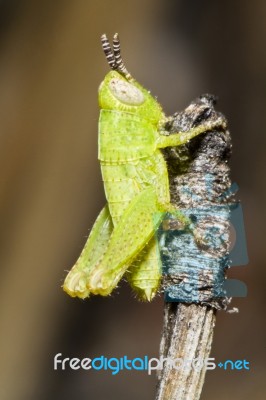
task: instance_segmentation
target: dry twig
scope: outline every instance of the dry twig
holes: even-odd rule
[[[200,235],[204,235],[209,227],[219,227],[219,234],[214,237],[208,238],[212,243],[196,244],[192,234],[188,232],[181,235],[163,233],[159,234],[164,271],[168,270],[164,278],[164,288],[166,296],[164,315],[164,324],[160,349],[160,355],[171,360],[179,359],[184,361],[197,359],[204,360],[208,359],[211,348],[216,310],[227,308],[228,299],[221,296],[222,284],[228,264],[229,242],[229,221],[230,209],[229,205],[232,201],[230,190],[231,182],[229,176],[229,168],[227,163],[231,153],[231,144],[230,135],[227,130],[220,130],[206,133],[194,139],[188,144],[180,148],[165,150],[165,156],[168,162],[170,179],[172,201],[178,208],[188,212],[188,216],[196,219],[196,232]],[[202,368],[183,368],[176,369],[165,363],[160,375],[156,400],[196,400],[200,398],[206,371],[206,366]],[[214,100],[212,96],[206,95],[195,100],[184,112],[175,114],[168,127],[170,133],[179,130],[187,130],[205,118],[216,118],[221,115],[214,110]]]

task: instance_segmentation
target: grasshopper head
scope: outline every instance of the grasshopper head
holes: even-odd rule
[[[99,88],[99,104],[100,108],[118,111],[130,112],[143,118],[147,119],[156,124],[161,120],[164,116],[161,106],[153,96],[136,81],[132,78],[128,79],[120,73],[116,71],[110,71],[106,76]]]
[[[99,88],[99,102],[100,108],[117,111],[129,112],[149,120],[153,123],[156,124],[164,118],[164,114],[160,105],[154,97],[143,87],[136,81],[131,76],[127,70],[121,57],[119,39],[117,34],[115,34],[113,40],[113,51],[105,34],[102,37],[102,46],[111,70],[106,76]]]

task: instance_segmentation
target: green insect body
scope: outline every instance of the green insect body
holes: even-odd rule
[[[113,54],[106,36],[102,38],[103,46],[107,59],[113,70],[107,74],[99,89],[100,116],[99,121],[99,157],[107,203],[97,219],[81,254],[76,263],[66,277],[63,288],[71,297],[87,298],[91,293],[106,296],[110,294],[124,274],[140,299],[150,301],[158,290],[161,278],[161,265],[155,238],[155,233],[165,212],[170,212],[188,226],[189,222],[179,211],[174,209],[170,202],[169,185],[167,167],[160,149],[171,146],[179,146],[201,133],[223,124],[218,118],[214,125],[207,122],[188,131],[169,135],[163,130],[167,120],[160,105],[152,95],[130,76],[124,66],[120,53],[118,36],[114,35]]]

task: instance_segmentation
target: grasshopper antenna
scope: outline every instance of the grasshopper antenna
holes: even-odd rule
[[[127,70],[121,56],[121,52],[120,41],[118,34],[119,33],[116,33],[113,38],[113,51],[117,67],[118,71],[122,73],[128,80],[132,79],[131,75],[130,74]]]
[[[132,78],[130,74],[127,70],[121,56],[121,50],[119,37],[117,33],[113,36],[113,49],[112,49],[109,41],[105,33],[101,37],[102,47],[106,57],[108,63],[111,69],[116,70],[126,77],[127,80],[131,80]]]
[[[101,37],[102,47],[106,57],[108,63],[111,69],[116,70],[117,68],[115,57],[112,50],[108,39],[107,38],[106,34],[103,34]]]

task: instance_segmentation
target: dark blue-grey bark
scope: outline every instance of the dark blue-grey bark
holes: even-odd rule
[[[190,229],[186,229],[170,216],[166,217],[158,233],[158,238],[163,268],[163,288],[165,296],[164,325],[160,349],[160,355],[171,360],[179,358],[180,362],[197,358],[204,362],[209,356],[212,340],[216,309],[225,309],[230,301],[225,295],[223,287],[226,271],[229,265],[229,240],[230,208],[233,202],[228,162],[231,152],[231,141],[229,131],[225,129],[207,132],[192,140],[188,144],[178,148],[167,149],[164,153],[168,164],[172,203],[191,219],[192,223]],[[196,369],[179,368],[175,370],[166,362],[159,376],[157,400],[199,400],[207,367]],[[209,95],[204,95],[192,102],[183,112],[175,114],[166,127],[169,132],[185,131],[207,119],[214,119],[221,115],[214,108],[214,97]]]

